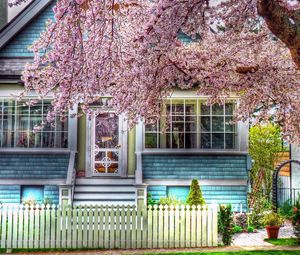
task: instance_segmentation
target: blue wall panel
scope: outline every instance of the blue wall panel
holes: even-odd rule
[[[201,179],[232,179],[247,180],[249,167],[247,155],[143,155],[143,177],[146,179],[194,179],[192,178]]]
[[[44,189],[44,199],[50,199],[53,204],[59,204],[59,187],[57,186],[45,186]]]
[[[41,179],[65,179],[67,175],[68,166],[69,162],[69,153],[63,154],[25,154],[27,153],[22,154],[18,153],[19,154],[0,154],[0,173],[1,179],[26,179],[30,180]]]
[[[0,185],[0,201],[2,204],[9,203],[20,203],[21,199],[21,187],[18,185]]]

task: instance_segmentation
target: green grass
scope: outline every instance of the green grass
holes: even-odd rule
[[[183,252],[175,253],[177,252],[171,253],[161,253],[164,255],[300,255],[300,250],[294,251],[285,251],[274,250],[270,251],[242,251],[236,252],[238,251],[228,252],[196,252],[198,253],[193,252],[189,253],[190,252]],[[157,253],[147,253],[147,255],[152,255]]]
[[[297,246],[300,244],[298,243],[296,238],[280,238],[278,239],[265,239],[265,241],[274,245],[279,246]]]

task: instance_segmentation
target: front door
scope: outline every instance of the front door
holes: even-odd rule
[[[116,175],[120,175],[120,151],[120,124],[119,117],[113,112],[106,112],[97,114],[94,119],[94,132],[92,142],[93,153],[92,154],[92,161],[93,163],[92,168],[93,170],[92,175],[95,176]]]

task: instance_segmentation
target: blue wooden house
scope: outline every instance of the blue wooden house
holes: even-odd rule
[[[140,123],[130,131],[127,124],[121,116],[117,116],[112,109],[106,108],[108,98],[102,98],[97,106],[102,111],[91,119],[83,117],[77,118],[69,118],[66,122],[62,122],[57,118],[55,127],[48,125],[38,133],[33,132],[33,127],[44,118],[51,101],[51,96],[34,106],[27,106],[23,101],[17,102],[13,95],[19,94],[23,89],[20,76],[26,62],[31,61],[33,54],[27,49],[45,28],[46,20],[53,17],[52,10],[55,0],[34,0],[11,21],[0,30],[0,199],[1,203],[42,202],[85,204],[131,204],[146,201],[148,192],[157,201],[160,197],[173,196],[185,201],[191,180],[195,178],[199,180],[205,199],[207,203],[228,203],[246,206],[247,202],[249,161],[248,150],[248,125],[244,123],[230,124],[235,106],[238,99],[234,97],[223,106],[205,104],[205,97],[197,96],[194,90],[184,91],[178,90],[165,103],[164,113],[158,123],[151,125]],[[162,127],[167,115],[172,119],[167,132],[163,132]],[[29,98],[36,98],[33,91]],[[190,38],[182,36],[186,41]],[[108,131],[106,126],[111,127]]]

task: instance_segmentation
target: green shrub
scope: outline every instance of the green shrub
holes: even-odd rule
[[[300,202],[299,198],[296,202],[296,203],[293,209],[292,220],[294,231],[294,235],[297,237],[299,245],[300,243]]]
[[[166,197],[161,197],[158,203],[160,205],[166,205],[170,206],[171,205],[175,206],[177,205],[181,205],[183,204],[181,200],[178,200],[176,197],[170,196]]]
[[[249,233],[253,233],[254,231],[254,227],[250,226],[248,226],[247,231]]]
[[[267,211],[271,210],[271,204],[264,195],[259,195],[256,199],[256,200],[253,206],[251,214],[249,216],[249,224],[255,228],[260,228],[264,226],[263,222],[262,221],[264,212]]]
[[[224,245],[230,245],[232,241],[232,237],[234,233],[233,216],[232,209],[231,211],[231,206],[230,204],[226,206],[220,204],[220,208],[218,216],[218,222],[219,232],[222,236],[222,241]]]
[[[148,192],[147,195],[147,205],[152,205],[152,206],[158,203],[157,202],[157,201],[154,200],[151,193]]]
[[[263,224],[266,226],[278,226],[282,225],[283,221],[282,217],[278,214],[274,212],[270,212],[270,213],[265,214],[263,218]]]
[[[279,213],[283,218],[287,219],[291,219],[291,218],[293,215],[293,206],[291,204],[290,200],[288,200],[283,203],[283,204],[279,209]]]
[[[243,228],[241,226],[235,225],[234,226],[233,230],[235,234],[236,233],[240,233],[243,232]]]
[[[191,184],[189,193],[187,198],[186,203],[191,206],[193,205],[197,206],[198,205],[203,205],[205,204],[205,200],[204,200],[202,192],[197,179],[193,179]]]

